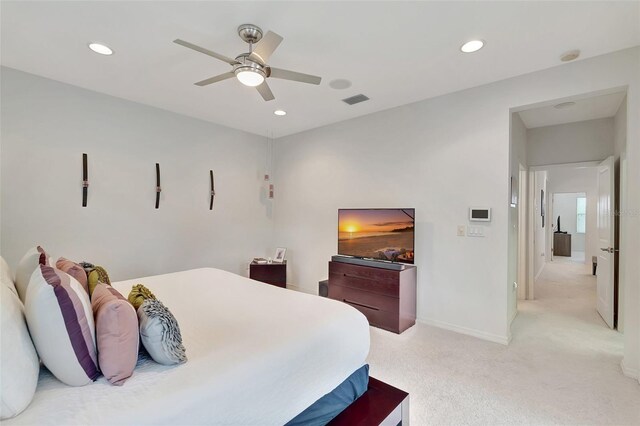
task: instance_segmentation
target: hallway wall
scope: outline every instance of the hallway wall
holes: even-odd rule
[[[541,166],[557,164],[603,160],[614,153],[613,118],[606,118],[549,126],[527,129],[527,156],[530,166]]]

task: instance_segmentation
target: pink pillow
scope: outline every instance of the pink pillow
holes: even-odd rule
[[[77,280],[89,295],[87,275],[83,268],[78,264],[74,262],[63,257],[60,257],[56,263],[56,268],[65,272]]]
[[[99,368],[110,383],[121,386],[132,374],[137,362],[139,341],[139,332],[137,314],[132,305],[115,289],[105,283],[98,283],[93,291],[91,303],[95,319]]]

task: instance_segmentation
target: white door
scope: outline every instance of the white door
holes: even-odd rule
[[[613,329],[614,323],[614,260],[616,253],[614,245],[614,200],[614,159],[613,155],[602,162],[598,168],[597,224],[599,247],[597,267],[597,310],[609,327]]]

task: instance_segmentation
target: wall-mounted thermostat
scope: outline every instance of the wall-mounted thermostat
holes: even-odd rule
[[[471,207],[469,210],[469,221],[474,221],[491,222],[491,208],[477,207]]]

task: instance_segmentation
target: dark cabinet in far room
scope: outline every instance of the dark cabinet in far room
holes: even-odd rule
[[[259,281],[283,288],[286,288],[287,274],[286,270],[287,266],[286,261],[279,263],[258,263],[252,262],[250,265],[250,278]]]

